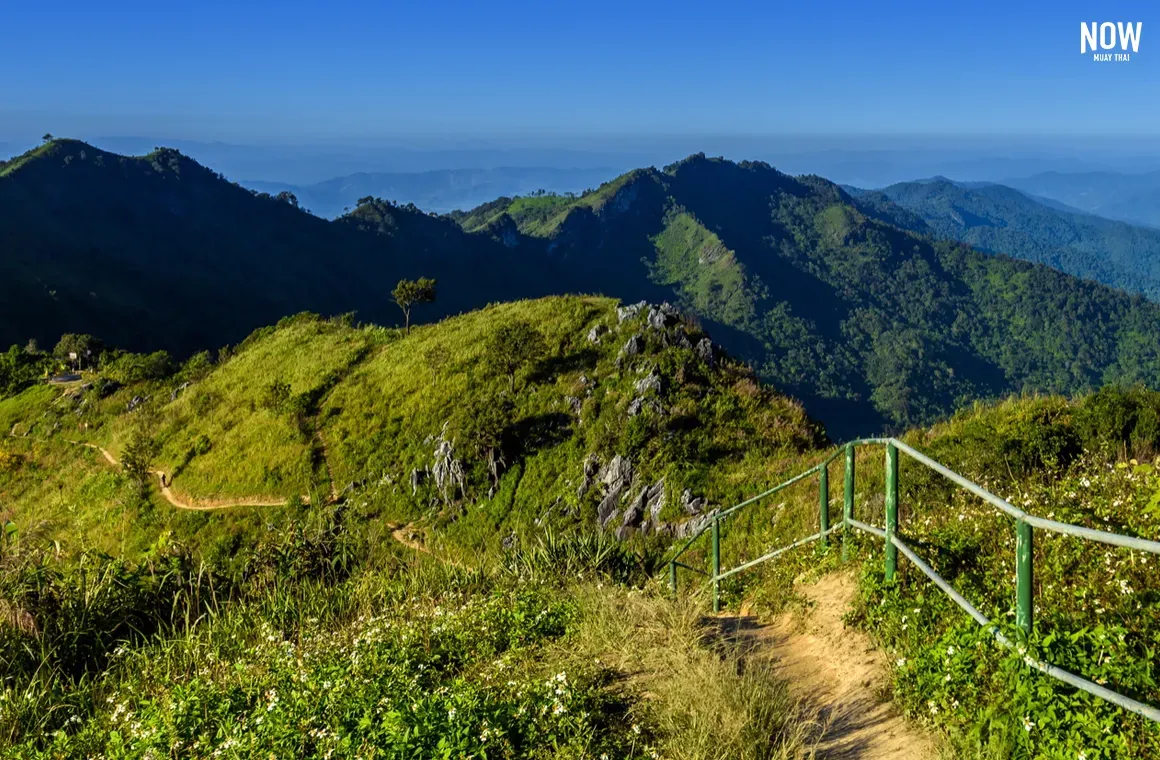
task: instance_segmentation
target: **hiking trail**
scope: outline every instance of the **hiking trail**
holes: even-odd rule
[[[164,499],[172,506],[179,509],[199,511],[222,509],[237,507],[269,507],[282,506],[286,504],[286,499],[274,501],[259,498],[228,501],[201,501],[193,503],[183,501],[174,494],[166,480],[165,473],[160,470],[150,470],[151,474],[156,475],[160,492]],[[72,441],[72,443],[98,451],[108,463],[115,467],[120,467],[119,461],[107,450],[95,444],[84,442]],[[303,502],[310,503],[309,495],[302,495]]]
[[[785,612],[768,626],[745,614],[718,618],[724,630],[729,631],[752,647],[750,656],[769,658],[802,705],[806,715],[814,715],[817,722],[813,759],[820,760],[934,760],[939,757],[939,743],[928,733],[903,717],[883,694],[889,682],[889,664],[887,656],[876,648],[864,633],[845,625],[843,618],[857,592],[855,580],[848,574],[832,573],[813,583],[802,583],[798,588],[811,603],[807,612]]]
[[[150,472],[157,476],[160,493],[170,505],[178,509],[206,511],[239,507],[271,507],[284,505],[286,500],[272,501],[256,499],[229,501],[201,501],[195,504],[184,502],[173,493],[166,481],[164,471],[154,470]],[[412,524],[391,523],[389,527],[393,539],[400,544],[418,553],[429,556],[440,562],[463,569],[460,563],[435,553],[422,543],[413,538]],[[120,467],[119,461],[107,450],[95,444],[77,441],[70,442],[98,451],[111,466]],[[302,499],[309,504],[309,495],[302,495]],[[332,494],[332,498],[337,498],[337,494]]]

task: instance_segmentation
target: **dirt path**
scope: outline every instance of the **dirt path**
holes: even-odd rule
[[[859,631],[846,627],[842,619],[856,593],[856,582],[847,574],[832,574],[800,588],[813,605],[807,613],[785,613],[769,626],[760,625],[753,617],[726,618],[738,634],[751,638],[756,655],[770,657],[809,713],[818,715],[815,756],[819,760],[934,760],[939,757],[938,741],[900,715],[893,704],[879,696],[889,680],[889,660]]]
[[[168,484],[164,472],[159,470],[155,470],[150,472],[158,477],[158,484],[162,497],[172,506],[179,509],[201,511],[241,507],[269,507],[282,506],[286,504],[286,499],[274,501],[259,498],[228,501],[211,501],[185,502],[175,495]],[[73,441],[73,443],[98,451],[108,463],[115,467],[119,467],[120,463],[109,451],[95,444]],[[304,502],[309,503],[309,495],[301,496]]]
[[[167,484],[165,475],[161,470],[150,471],[158,477],[158,483],[161,494],[169,504],[178,509],[193,510],[213,510],[240,507],[269,507],[285,505],[285,500],[271,502],[259,499],[230,501],[201,501],[197,503],[187,503],[178,498]],[[389,526],[392,538],[400,544],[414,551],[431,557],[442,563],[463,569],[460,563],[433,552],[422,543],[414,539],[411,532],[412,524],[402,524],[394,523]],[[95,444],[73,440],[72,443],[98,451],[108,463],[115,467],[119,467],[120,463],[109,451]],[[302,499],[309,504],[309,495],[303,495]]]

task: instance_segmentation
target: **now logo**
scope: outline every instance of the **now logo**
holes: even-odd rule
[[[1081,22],[1081,54],[1098,50],[1114,50],[1118,45],[1121,50],[1126,51],[1131,47],[1133,53],[1138,52],[1142,28],[1142,22],[1129,23],[1095,22],[1089,23]]]

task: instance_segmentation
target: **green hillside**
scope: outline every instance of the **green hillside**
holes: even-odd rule
[[[664,169],[632,172],[581,198],[535,199],[536,214],[524,200],[490,204],[460,218],[466,226],[514,224],[534,241],[573,287],[625,298],[673,298],[704,321],[725,347],[753,364],[762,378],[801,400],[838,437],[934,421],[967,401],[1021,391],[1080,393],[1110,382],[1156,382],[1160,364],[1152,346],[1160,335],[1160,309],[1142,299],[1071,277],[1053,269],[930,239],[920,218],[898,205],[853,198],[821,177],[789,177],[762,163],[739,163],[694,156]]]
[[[236,186],[171,150],[139,158],[115,156],[74,141],[54,141],[7,164],[0,182],[0,297],[12,305],[12,317],[0,325],[0,345],[24,345],[31,336],[47,348],[66,332],[94,334],[118,349],[169,351],[178,356],[237,342],[254,329],[303,310],[327,314],[358,312],[358,318],[389,325],[402,321],[389,295],[398,279],[425,276],[438,280],[436,301],[415,311],[420,323],[476,309],[493,302],[566,293],[600,293],[629,303],[674,301],[779,391],[798,399],[838,438],[935,421],[971,400],[1024,391],[1079,393],[1108,383],[1157,382],[1160,309],[1147,301],[1049,269],[926,237],[929,227],[899,204],[855,198],[820,177],[789,177],[762,163],[737,163],[696,155],[664,169],[635,169],[579,197],[542,194],[504,199],[446,218],[371,197],[338,221],[323,221],[295,208],[294,199],[262,197]],[[326,432],[309,431],[315,440],[300,451],[318,451]],[[318,462],[294,467],[297,485]],[[1071,258],[1047,258],[1063,267]]]
[[[185,748],[192,755],[429,756],[444,752],[509,757],[591,757],[592,747],[617,758],[798,758],[813,746],[820,717],[793,700],[779,671],[709,624],[703,583],[684,570],[681,598],[669,600],[664,558],[712,514],[811,466],[831,451],[820,425],[718,348],[691,319],[664,305],[622,305],[603,297],[553,297],[500,304],[405,331],[303,314],[259,330],[215,364],[200,356],[148,379],[128,380],[122,356],[64,385],[33,384],[0,403],[0,658],[7,680],[0,687],[0,753],[15,757],[133,757]],[[1160,751],[1160,728],[1022,667],[905,562],[898,583],[883,584],[880,542],[863,537],[845,561],[837,543],[805,546],[725,582],[725,609],[769,620],[804,607],[803,583],[857,571],[862,581],[848,619],[890,656],[893,699],[956,757],[1019,758],[1071,754],[1142,760]],[[1026,396],[972,407],[935,426],[911,430],[905,440],[1020,506],[1054,520],[1160,539],[1155,453],[1160,450],[1160,393],[1111,387],[1085,397]],[[1160,702],[1150,654],[1160,628],[1157,584],[1146,556],[1044,535],[1036,540],[1036,652],[1058,665],[1153,704]],[[927,472],[902,466],[902,535],[982,611],[1005,625],[1011,605],[1012,524]],[[732,516],[722,527],[722,568],[749,560],[819,529],[817,485],[808,480]],[[676,212],[659,240],[670,277],[690,263],[671,252],[695,246],[718,271],[709,282],[736,283],[735,252]],[[859,452],[855,516],[881,526],[883,482],[880,448]],[[854,213],[837,206],[817,220],[822,236],[849,235]],[[681,559],[694,569],[709,567],[704,535]],[[839,464],[831,472],[831,497],[838,500]]]
[[[1044,264],[1076,276],[1097,281],[1120,289],[1143,294],[1156,301],[1160,295],[1160,230],[1137,226],[1046,205],[1018,191],[999,185],[967,187],[940,178],[927,182],[902,183],[858,196],[862,202],[890,201],[918,214],[938,237],[966,242],[978,249]]]
[[[697,327],[671,309],[618,307],[610,299],[569,297],[503,304],[413,329],[410,333],[302,315],[256,332],[216,367],[107,389],[99,378],[60,392],[40,385],[0,402],[0,422],[12,435],[4,445],[22,464],[0,477],[0,504],[29,532],[60,541],[68,549],[116,547],[125,526],[112,523],[75,534],[70,529],[76,499],[85,499],[90,477],[103,484],[105,498],[118,492],[100,453],[77,443],[97,445],[119,460],[142,433],[157,445],[150,466],[165,473],[172,493],[183,505],[212,507],[236,502],[272,505],[322,504],[351,489],[374,486],[390,499],[393,519],[432,517],[431,505],[447,507],[466,497],[480,504],[478,510],[438,512],[437,520],[470,546],[497,545],[502,536],[527,530],[547,510],[571,517],[561,524],[587,523],[598,508],[619,511],[643,493],[657,514],[636,519],[668,522],[691,517],[682,505],[700,497],[718,504],[741,495],[754,482],[749,463],[811,449],[825,438],[797,404],[759,386],[748,369],[729,360]],[[495,333],[505,328],[525,328],[540,345],[510,376],[496,367]],[[162,500],[149,509],[158,530],[203,523],[206,516],[173,509]],[[70,456],[93,473],[63,484],[42,482],[41,471],[60,467]],[[600,471],[618,470],[619,498],[605,503],[605,487],[595,482]],[[137,541],[152,541],[147,531],[136,530]],[[453,473],[441,483],[440,465]],[[216,539],[212,532],[188,540]],[[238,514],[259,513],[247,505]]]

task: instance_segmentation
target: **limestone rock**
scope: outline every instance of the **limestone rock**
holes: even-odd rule
[[[597,324],[588,332],[587,339],[590,343],[599,344],[603,336],[609,332],[609,328],[602,324]]]
[[[644,342],[641,335],[637,334],[630,337],[621,350],[619,358],[630,357],[640,354],[644,348]]]
[[[618,322],[622,323],[627,320],[633,319],[649,306],[646,301],[640,301],[639,303],[618,307],[617,312]]]
[[[697,516],[703,511],[707,501],[702,497],[693,498],[691,490],[685,489],[682,494],[681,499],[681,508],[688,514],[692,516]]]
[[[634,386],[637,394],[642,396],[651,392],[660,393],[662,386],[662,380],[655,368],[647,376],[637,381]]]
[[[714,367],[716,363],[716,354],[712,343],[710,339],[706,337],[701,339],[695,346],[694,351],[698,357],[710,368]]]

